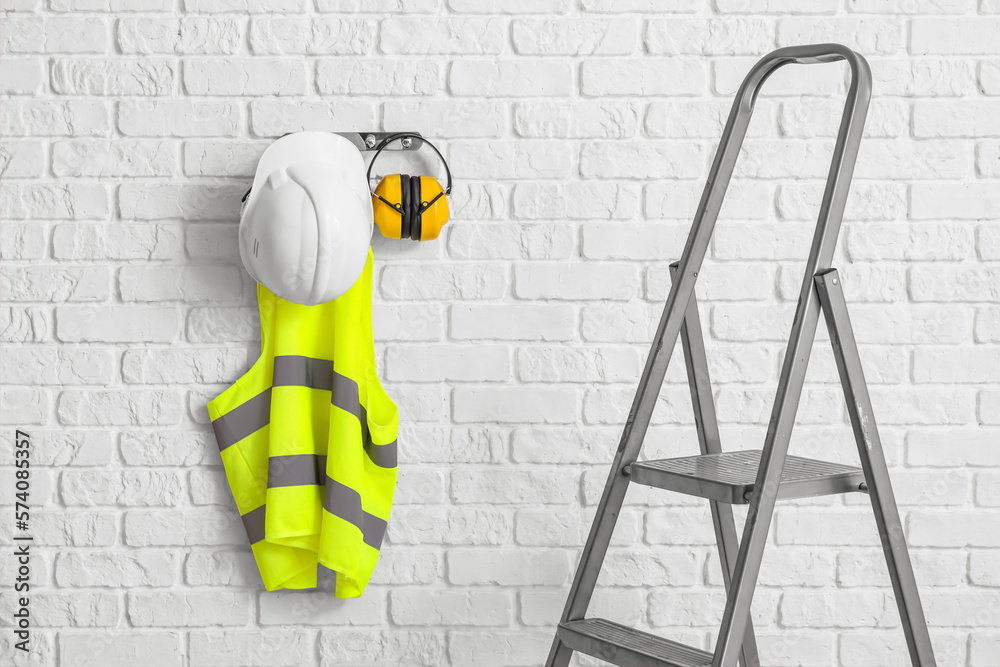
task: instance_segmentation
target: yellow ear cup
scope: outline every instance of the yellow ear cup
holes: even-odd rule
[[[428,202],[434,201],[421,214],[421,229],[420,240],[433,240],[438,238],[442,228],[449,219],[449,211],[447,198],[443,193],[443,189],[435,177],[425,176],[420,176],[420,189],[421,201],[412,203],[422,208]]]
[[[374,221],[384,237],[397,239],[401,238],[401,231],[402,213],[400,209],[389,205],[386,201],[396,205],[402,205],[401,174],[385,175],[375,190],[375,194],[372,198]]]

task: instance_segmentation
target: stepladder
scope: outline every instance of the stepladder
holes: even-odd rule
[[[738,90],[681,256],[670,268],[671,286],[573,582],[545,667],[566,667],[575,651],[624,667],[756,667],[768,662],[759,655],[749,613],[777,500],[852,493],[868,493],[912,666],[933,667],[936,663],[847,307],[840,275],[832,263],[871,96],[871,73],[865,58],[839,43],[779,48],[755,63]],[[804,65],[845,61],[850,68],[850,81],[770,416],[761,450],[723,451],[695,287],[761,86],[774,71],[787,64]],[[714,650],[708,651],[586,614],[629,484],[638,484],[708,499],[727,594]],[[861,463],[860,467],[788,455],[790,437],[821,315],[825,320]],[[678,337],[681,342],[700,450],[698,455],[658,460],[638,460],[643,442]],[[738,535],[732,505],[748,505],[742,535]]]

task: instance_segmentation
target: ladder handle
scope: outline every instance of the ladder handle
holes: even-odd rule
[[[764,82],[774,71],[787,64],[824,64],[844,60],[849,64],[851,71],[851,80],[848,98],[853,99],[858,92],[863,92],[869,97],[871,89],[871,75],[869,66],[862,56],[845,46],[833,43],[785,47],[771,52],[758,61],[745,78],[737,95],[741,107],[752,110],[758,93]]]

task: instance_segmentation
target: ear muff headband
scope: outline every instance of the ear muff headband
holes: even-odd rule
[[[425,209],[420,207],[421,197],[421,176],[415,176],[410,178],[411,191],[411,195],[410,199],[412,212],[410,236],[411,240],[417,241],[421,240],[422,220],[422,215]]]
[[[412,219],[413,207],[409,205],[410,199],[410,184],[411,176],[404,174],[400,174],[400,204],[398,209],[401,218],[400,225],[400,238],[404,239],[409,238]]]
[[[447,162],[439,150],[430,142],[419,134],[411,133],[398,133],[387,136],[379,144],[367,170],[366,178],[370,188],[372,167],[377,160],[382,151],[392,142],[406,138],[412,138],[419,139],[433,150],[439,158],[444,167],[447,178],[447,186],[432,201],[428,202],[426,206],[422,206],[419,200],[415,200],[417,207],[419,207],[421,213],[443,195],[450,195],[452,188],[452,176]],[[371,195],[381,200],[390,206],[396,209],[396,206],[371,190]]]

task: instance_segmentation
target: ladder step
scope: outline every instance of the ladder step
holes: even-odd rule
[[[558,635],[564,644],[573,649],[621,667],[710,667],[714,656],[710,653],[600,618],[591,618],[564,622],[559,625]]]
[[[762,450],[745,450],[650,461],[636,462],[630,466],[629,472],[632,482],[733,504],[747,504],[755,485]],[[788,455],[785,460],[778,497],[782,499],[800,498],[862,491],[865,480],[862,468]]]

